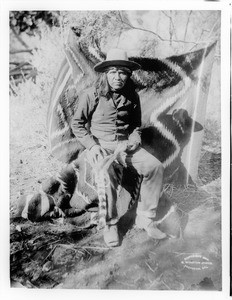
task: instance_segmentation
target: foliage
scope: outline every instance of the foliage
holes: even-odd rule
[[[65,42],[68,32],[72,28],[79,35],[90,40],[94,40],[105,53],[109,47],[114,47],[125,48],[132,55],[164,57],[182,53],[187,51],[201,47],[212,40],[218,39],[220,32],[218,29],[220,24],[220,15],[218,11],[62,11],[58,12],[52,11],[10,11],[10,23],[11,31],[27,50],[22,50],[32,53],[31,45],[31,41],[26,37],[29,33],[31,38],[38,36],[40,40],[37,41],[36,49],[42,49],[40,43],[43,43],[44,36],[44,32],[49,31],[59,33],[58,45]],[[218,54],[220,55],[220,47],[218,44],[217,49]],[[11,47],[14,47],[15,43],[11,43]],[[45,31],[45,23],[48,29]],[[51,33],[51,43],[53,40]],[[25,43],[26,38],[29,42]],[[49,55],[46,57],[54,58]],[[34,50],[33,54],[37,53]]]
[[[63,48],[63,44],[61,39],[60,30],[58,27],[53,27],[51,31],[46,25],[40,25],[40,33],[35,32],[33,36],[29,36],[25,33],[21,33],[26,43],[34,46],[34,49],[31,49],[31,53],[22,53],[11,55],[10,60],[11,61],[18,64],[22,62],[30,64],[36,72],[36,76],[33,80],[36,84],[34,88],[36,92],[36,90],[40,88],[42,93],[44,89],[49,96],[51,89],[56,77],[61,63],[64,57]],[[18,73],[17,76],[21,75],[21,77],[11,76],[12,72],[12,62],[10,68],[10,92],[20,94],[20,90],[24,90],[24,81],[32,81],[25,76],[22,76],[22,68],[18,69]],[[20,47],[14,40],[10,43]],[[20,85],[17,89],[18,83]]]
[[[103,46],[108,42],[109,38],[119,38],[122,32],[126,30],[125,26],[120,20],[119,11],[66,11],[61,13],[61,26],[68,31],[70,27],[79,32],[82,37],[87,37],[90,39],[94,39],[95,41]]]
[[[44,21],[48,26],[57,26],[59,25],[58,18],[57,14],[55,12],[47,11],[11,11],[10,14],[10,27],[15,29],[18,33],[24,32],[31,33],[36,29],[38,29],[40,23]]]

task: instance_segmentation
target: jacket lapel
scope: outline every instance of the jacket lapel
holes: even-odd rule
[[[119,108],[123,106],[125,106],[125,104],[129,104],[130,103],[130,99],[129,101],[124,95],[121,95],[119,104],[118,104],[117,108]]]

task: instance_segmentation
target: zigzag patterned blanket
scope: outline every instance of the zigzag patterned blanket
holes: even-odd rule
[[[215,42],[207,47],[196,51],[163,59],[140,57],[131,57],[130,59],[141,64],[141,70],[135,71],[132,78],[135,83],[140,96],[142,112],[142,146],[161,161],[165,167],[165,180],[179,184],[185,184],[192,183],[191,172],[191,160],[197,169],[197,153],[199,154],[201,140],[194,144],[194,133],[202,131],[203,127],[211,70],[214,56]],[[19,215],[30,215],[36,221],[48,213],[48,217],[64,214],[77,214],[84,209],[93,206],[97,199],[97,195],[91,167],[85,159],[80,162],[78,158],[84,149],[74,136],[70,124],[75,111],[78,107],[78,99],[80,94],[96,80],[97,75],[93,70],[94,65],[105,57],[98,47],[85,39],[79,38],[71,31],[65,49],[66,57],[62,64],[51,94],[51,98],[48,110],[47,121],[49,140],[52,154],[58,159],[66,163],[66,167],[58,174],[57,178],[51,178],[42,186],[46,196],[39,194],[29,197],[23,197],[19,211]],[[138,199],[140,179],[131,170],[118,168],[122,181],[121,188],[118,194],[118,202],[120,215],[124,214],[130,203]],[[172,205],[165,200],[160,202],[161,210],[160,219],[170,211]],[[183,159],[183,150],[190,145],[187,154]]]
[[[195,159],[195,168],[200,157],[194,157],[194,153],[199,153],[201,141],[197,142],[197,148],[189,148],[190,155],[184,161],[182,157],[184,148],[188,145],[190,140],[195,138],[194,132],[202,132],[212,65],[214,56],[215,42],[207,47],[196,51],[162,59],[142,57],[134,57],[128,58],[141,64],[141,70],[135,71],[132,78],[135,83],[140,96],[142,112],[142,121],[143,125],[142,134],[143,147],[159,159],[166,168],[166,178],[174,182],[178,177],[182,184],[191,183],[191,171],[190,160]],[[104,55],[95,44],[91,44],[86,39],[78,38],[71,30],[65,49],[66,57],[62,64],[55,84],[53,88],[47,118],[48,134],[52,154],[61,161],[70,164],[84,149],[75,137],[70,126],[70,122],[76,109],[78,109],[78,99],[80,94],[95,81],[98,75],[93,69],[94,64],[104,59]]]

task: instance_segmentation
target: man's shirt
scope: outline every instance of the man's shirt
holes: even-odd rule
[[[77,109],[72,122],[72,128],[73,132],[79,141],[88,149],[97,144],[99,139],[110,142],[119,140],[128,139],[131,134],[139,135],[139,128],[141,125],[141,108],[138,94],[135,92],[126,94],[128,95],[109,92],[106,96],[96,94],[96,88],[90,88],[80,97]]]

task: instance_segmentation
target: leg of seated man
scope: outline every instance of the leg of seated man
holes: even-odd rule
[[[138,173],[138,174],[143,176],[140,193],[140,200],[138,204],[136,222],[137,226],[146,230],[149,236],[159,239],[165,238],[166,234],[162,232],[155,226],[154,219],[156,215],[156,211],[159,201],[163,183],[163,174],[164,168],[161,162],[144,149],[140,148],[138,150],[131,154],[127,156],[127,161],[128,165],[134,167]]]
[[[117,191],[118,181],[115,174],[113,165],[112,164],[108,170],[109,180],[106,184],[107,207],[106,225],[104,231],[104,240],[106,244],[110,247],[114,247],[119,245],[119,239],[117,223],[118,223],[118,215],[116,203],[117,201]]]
[[[117,201],[117,192],[118,182],[117,177],[115,173],[114,167],[114,163],[109,167],[108,172],[108,178],[106,178],[106,183],[105,181],[106,187],[107,206],[106,225],[104,231],[104,240],[107,246],[112,247],[118,246],[119,244],[119,238],[117,225],[118,221],[118,215],[116,203]],[[117,146],[117,142],[105,142],[101,140],[99,140],[100,144],[104,149],[108,155],[113,153],[115,150]]]

